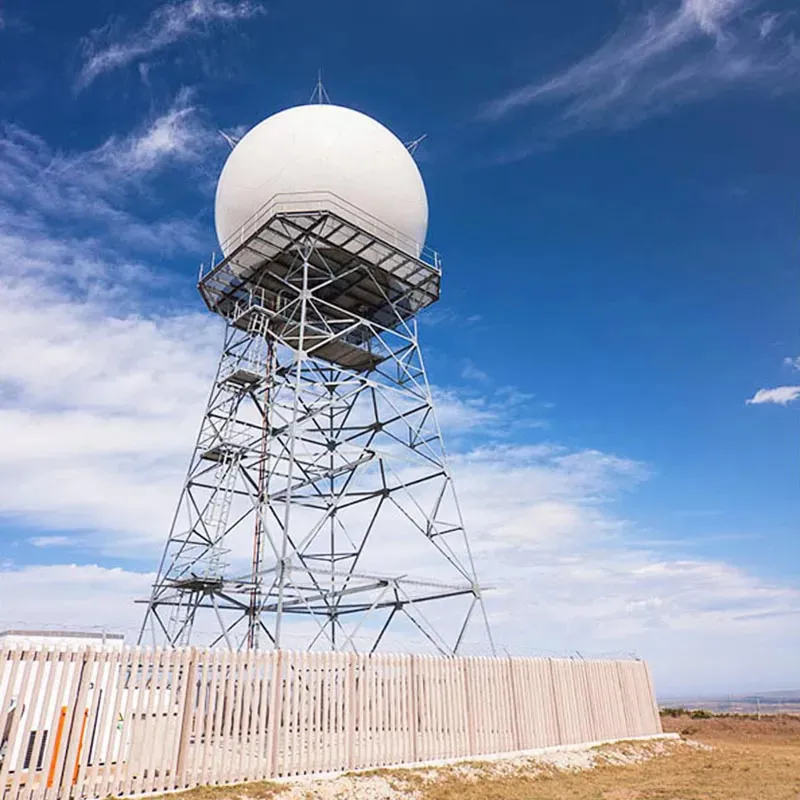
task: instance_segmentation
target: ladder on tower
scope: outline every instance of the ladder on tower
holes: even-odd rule
[[[222,442],[215,450],[219,455],[216,485],[203,516],[206,533],[211,543],[204,578],[221,578],[228,564],[226,558],[230,551],[223,544],[233,501],[235,486],[242,454],[242,448]]]

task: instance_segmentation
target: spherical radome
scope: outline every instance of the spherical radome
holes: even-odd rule
[[[383,125],[358,111],[334,105],[321,104],[293,107],[269,117],[254,127],[238,142],[225,163],[217,186],[215,212],[217,235],[225,255],[230,254],[240,241],[241,231],[261,208],[276,196],[295,196],[299,202],[313,202],[313,193],[342,198],[342,209],[354,207],[368,216],[352,215],[354,221],[373,218],[379,222],[372,229],[380,235],[382,228],[398,234],[397,240],[410,243],[403,249],[420,251],[427,233],[428,207],[424,185],[415,161],[401,141]]]

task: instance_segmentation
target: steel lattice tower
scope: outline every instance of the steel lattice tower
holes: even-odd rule
[[[140,634],[140,641],[182,645],[200,640],[233,648],[274,646],[373,651],[415,631],[442,654],[462,651],[472,622],[487,652],[492,649],[488,622],[443,446],[417,335],[415,314],[439,299],[441,272],[438,255],[409,246],[362,212],[329,193],[313,196],[275,196],[239,234],[238,247],[200,278],[199,290],[208,308],[227,322],[222,356]],[[430,580],[417,580],[405,572],[406,561],[416,566],[422,557]]]

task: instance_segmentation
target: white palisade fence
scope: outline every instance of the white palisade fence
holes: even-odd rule
[[[442,658],[409,655],[273,652],[246,653],[201,649],[159,650],[140,648],[50,649],[0,648],[0,800],[36,800],[40,798],[99,798],[174,790],[207,784],[223,784],[511,752],[550,746],[646,736],[662,732],[649,672],[645,662],[518,658]]]

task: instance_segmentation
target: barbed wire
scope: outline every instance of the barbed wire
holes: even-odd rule
[[[29,632],[66,633],[87,633],[125,636],[125,644],[135,644],[140,632],[140,626],[112,624],[84,624],[80,622],[44,622],[27,619],[8,619],[0,618],[0,634],[9,631]],[[615,650],[553,649],[521,645],[518,641],[514,643],[501,643],[496,646],[496,655],[509,657],[548,658],[557,658],[579,660],[627,659],[640,660],[637,651],[619,649]],[[464,656],[487,657],[492,655],[483,641],[463,641],[459,650],[459,655]],[[289,632],[285,632],[283,638],[286,650],[298,649],[302,650],[307,642],[306,636],[302,634],[293,635]],[[409,654],[419,652],[419,648],[415,648],[411,642],[398,642],[391,643],[395,646],[385,648],[385,652]],[[371,646],[373,640],[369,635],[355,637],[356,651],[360,643],[366,648]]]

